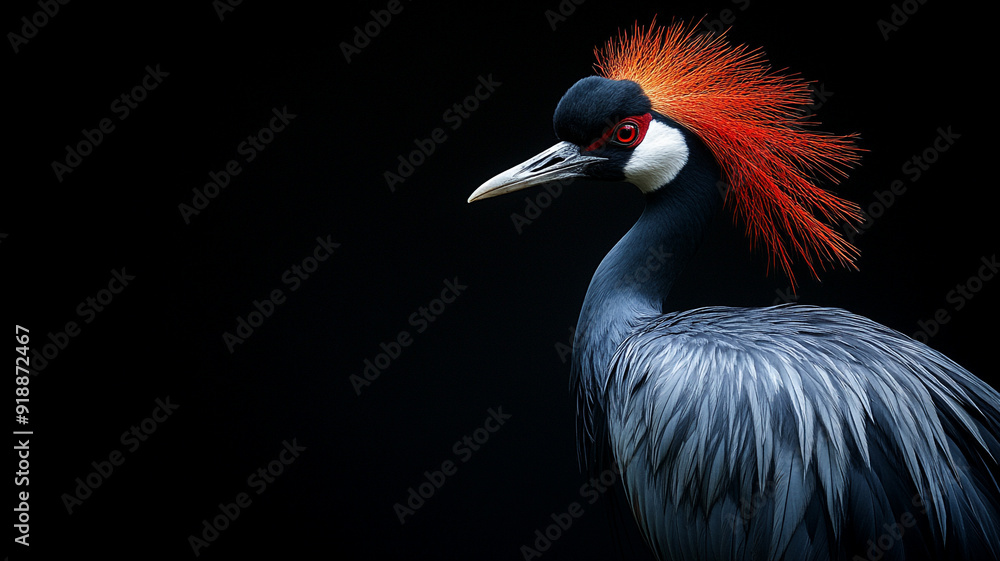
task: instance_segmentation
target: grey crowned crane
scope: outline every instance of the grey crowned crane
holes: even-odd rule
[[[815,131],[799,110],[810,102],[808,85],[799,78],[772,72],[763,54],[678,22],[664,29],[654,24],[611,40],[597,55],[597,74],[573,84],[555,108],[554,123],[558,144],[487,181],[470,196],[470,202],[573,176],[632,183],[644,194],[646,205],[641,217],[601,262],[587,290],[574,341],[571,386],[576,395],[581,457],[587,462],[610,462],[619,470],[628,504],[651,550],[662,560],[790,560],[997,559],[1000,554],[1000,396],[994,389],[936,350],[871,320],[840,309],[793,305],[758,308],[708,307],[684,311],[665,311],[662,303],[683,266],[695,252],[713,215],[726,205],[742,218],[750,235],[792,279],[792,259],[802,259],[813,273],[828,262],[852,267],[857,251],[829,225],[859,219],[857,207],[818,186],[819,181],[838,182],[859,159],[853,138]],[[648,281],[638,282],[634,273],[644,267],[651,248],[663,248],[671,257]]]

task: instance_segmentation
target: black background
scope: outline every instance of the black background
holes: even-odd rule
[[[855,241],[861,250],[860,271],[829,271],[819,283],[800,270],[799,302],[844,307],[911,334],[942,308],[949,318],[930,343],[996,386],[994,356],[997,289],[989,280],[960,310],[947,294],[996,253],[991,97],[980,63],[990,52],[979,12],[960,2],[927,2],[885,40],[876,23],[894,12],[891,2],[782,5],[760,2],[640,3],[587,0],[553,28],[545,13],[560,3],[407,3],[349,63],[341,50],[386,2],[342,6],[245,1],[221,18],[208,0],[197,3],[68,3],[15,53],[8,43],[4,62],[8,120],[3,167],[14,172],[3,188],[1,250],[7,323],[28,326],[36,351],[74,320],[81,330],[31,381],[30,549],[14,544],[11,557],[93,553],[111,559],[193,558],[188,539],[242,491],[254,501],[199,556],[222,559],[269,554],[371,558],[516,559],[569,503],[580,502],[585,513],[542,555],[544,559],[608,558],[616,554],[605,501],[587,504],[575,453],[574,410],[558,345],[567,343],[591,275],[602,257],[641,212],[642,199],[633,187],[577,181],[518,233],[511,218],[544,191],[538,189],[467,205],[466,198],[482,181],[553,144],[551,111],[572,82],[592,73],[592,49],[635,21],[731,17],[731,39],[764,48],[775,67],[794,69],[830,93],[817,112],[827,131],[859,133],[866,158],[839,192],[867,208],[898,178],[908,187]],[[771,305],[789,286],[724,216],[670,298],[670,306]],[[177,208],[237,155],[237,146],[285,106],[296,118],[188,225]],[[401,525],[392,507],[446,460],[457,461],[458,471]],[[221,338],[275,288],[288,298],[231,354]],[[382,175],[440,126],[448,138],[392,193]],[[51,165],[107,116],[117,125],[73,172],[58,181]],[[414,339],[358,396],[349,379],[404,329]],[[75,311],[122,267],[136,278],[89,324]],[[281,274],[311,254],[319,235],[342,245],[293,293]],[[900,168],[949,126],[961,136],[916,182]],[[133,453],[119,439],[168,396],[180,407]],[[69,515],[63,500],[115,449],[126,459]],[[467,287],[422,334],[407,320],[455,278]],[[247,476],[279,457],[284,440],[306,448],[261,495],[248,485]],[[511,418],[463,463],[453,444],[482,426],[489,408],[500,408]],[[170,74],[122,121],[110,103],[142,82],[148,64]],[[443,112],[475,91],[481,75],[501,84],[453,131]],[[37,2],[5,3],[3,31],[18,33]],[[647,556],[640,542],[628,557]]]

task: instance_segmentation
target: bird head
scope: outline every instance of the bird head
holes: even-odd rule
[[[557,105],[554,118],[555,133],[560,142],[528,160],[493,177],[473,192],[468,202],[504,194],[540,184],[580,177],[632,183],[647,195],[670,185],[684,167],[703,163],[690,155],[703,146],[721,171],[719,191],[726,194],[726,202],[745,223],[750,241],[763,243],[769,251],[769,263],[776,263],[795,285],[791,265],[794,257],[802,258],[815,277],[826,262],[853,267],[858,251],[831,227],[860,222],[859,207],[828,192],[818,184],[822,181],[837,183],[860,158],[852,136],[838,136],[817,131],[806,109],[812,102],[810,85],[799,77],[773,72],[761,51],[729,43],[724,34],[705,33],[681,21],[660,29],[654,23],[647,29],[637,27],[597,51],[596,76],[584,78],[570,88]]]
[[[580,80],[569,89],[555,109],[554,126],[559,142],[541,153],[487,181],[470,196],[469,202],[519,190],[535,185],[579,177],[632,183],[644,192],[651,192],[669,183],[686,163],[689,151],[687,134],[683,127],[652,109],[652,104],[638,83],[630,80],[614,80],[599,76],[592,76]]]

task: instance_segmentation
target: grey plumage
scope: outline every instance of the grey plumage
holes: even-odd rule
[[[780,306],[768,308],[705,308],[650,317],[634,327],[615,352],[602,400],[607,416],[607,434],[634,513],[655,551],[667,551],[669,559],[828,559],[837,554],[830,544],[851,545],[866,560],[869,538],[886,559],[953,553],[965,558],[996,558],[1000,549],[997,472],[1000,395],[944,355],[895,331],[843,310],[802,306]],[[940,537],[946,551],[929,552],[917,534],[922,531]],[[877,540],[896,523],[903,535],[884,551]]]

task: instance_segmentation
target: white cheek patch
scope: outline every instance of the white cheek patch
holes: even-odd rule
[[[673,180],[687,162],[689,152],[683,134],[678,130],[654,120],[649,123],[646,134],[642,141],[634,150],[624,169],[624,174],[628,182],[632,183],[645,193],[654,191]]]

